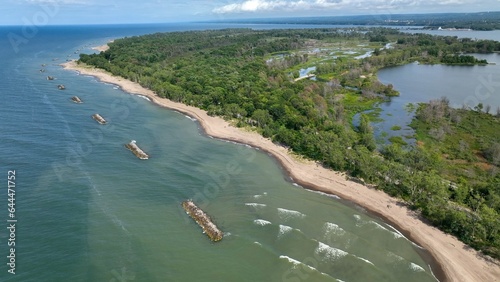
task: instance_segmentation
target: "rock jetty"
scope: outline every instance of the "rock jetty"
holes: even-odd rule
[[[73,96],[71,99],[73,102],[78,103],[83,103],[81,99],[77,96]]]
[[[99,123],[103,125],[107,123],[107,122],[103,117],[98,114],[94,114],[93,116],[92,114],[92,118],[98,122]]]
[[[202,228],[204,233],[213,241],[216,242],[222,240],[223,236],[223,232],[216,226],[208,215],[202,210],[193,203],[191,199],[186,201],[182,202],[182,207],[186,210],[187,214],[191,216],[198,224]]]
[[[136,141],[134,140],[133,139],[130,143],[126,144],[125,143],[125,147],[131,151],[140,159],[149,159],[149,156],[140,148],[136,145]]]

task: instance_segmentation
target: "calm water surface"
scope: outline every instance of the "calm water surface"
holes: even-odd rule
[[[473,109],[479,103],[491,106],[491,113],[496,113],[496,109],[500,106],[500,54],[475,54],[475,56],[496,64],[484,66],[457,66],[435,65],[421,65],[416,63],[390,68],[383,69],[378,72],[378,79],[385,84],[391,83],[400,93],[400,97],[395,97],[389,102],[381,105],[382,111],[379,117],[385,121],[373,123],[374,129],[379,136],[385,131],[389,136],[402,134],[408,136],[407,141],[411,143],[413,131],[408,125],[413,117],[413,113],[407,110],[407,105],[425,102],[447,96],[452,107],[459,108],[465,105]],[[390,129],[393,125],[401,126],[403,131],[394,131]]]

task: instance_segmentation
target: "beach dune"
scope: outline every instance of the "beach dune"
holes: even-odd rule
[[[353,202],[382,217],[391,224],[397,227],[402,233],[413,241],[429,251],[439,267],[433,270],[437,277],[441,277],[446,281],[500,281],[500,265],[498,261],[484,256],[466,245],[454,237],[444,233],[438,229],[425,223],[416,212],[410,210],[400,200],[390,197],[386,193],[346,179],[344,174],[323,167],[316,162],[300,158],[294,155],[287,149],[274,143],[269,139],[263,137],[257,133],[236,128],[222,118],[209,116],[204,110],[158,97],[154,92],[126,79],[114,76],[102,70],[87,66],[71,61],[62,65],[65,69],[77,71],[82,74],[93,76],[104,82],[118,85],[125,91],[132,94],[144,95],[157,105],[184,113],[198,120],[207,134],[217,138],[234,141],[257,147],[273,155],[296,182],[301,185],[309,188],[336,195]]]

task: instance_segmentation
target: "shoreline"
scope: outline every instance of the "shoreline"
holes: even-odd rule
[[[74,60],[63,64],[64,69],[76,71],[81,74],[95,77],[104,82],[119,85],[126,93],[146,96],[156,105],[177,111],[197,119],[206,134],[215,138],[231,141],[256,147],[269,154],[280,163],[282,168],[294,182],[308,189],[314,190],[336,195],[348,201],[364,208],[371,214],[381,218],[395,227],[410,240],[424,248],[428,254],[432,270],[435,276],[442,281],[500,281],[500,262],[484,256],[455,238],[424,222],[417,213],[408,209],[399,199],[393,198],[383,192],[346,179],[344,174],[325,168],[313,161],[297,158],[285,148],[275,144],[271,140],[264,137],[255,132],[245,131],[233,126],[220,117],[208,116],[204,110],[159,97],[152,91],[124,78],[115,76],[94,67],[78,66]]]

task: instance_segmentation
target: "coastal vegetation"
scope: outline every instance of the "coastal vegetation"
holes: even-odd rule
[[[498,118],[476,111],[451,109],[445,100],[419,106],[414,124],[417,132],[417,146],[408,148],[400,136],[391,137],[391,144],[380,147],[375,140],[370,122],[376,115],[360,114],[359,125],[353,126],[353,116],[374,109],[378,103],[399,94],[392,86],[380,83],[376,76],[377,69],[417,61],[421,63],[486,64],[467,54],[500,51],[500,42],[401,33],[390,29],[377,28],[368,30],[356,29],[313,29],[256,31],[245,29],[235,29],[212,31],[161,33],[115,40],[107,51],[96,54],[80,56],[80,62],[100,68],[138,83],[163,97],[207,110],[208,114],[222,116],[240,127],[248,127],[299,154],[319,162],[324,166],[347,173],[392,195],[401,198],[411,208],[417,210],[437,227],[456,236],[471,246],[495,257],[500,257],[500,237],[498,233],[500,205],[499,143]],[[312,73],[311,79],[295,80]]]

